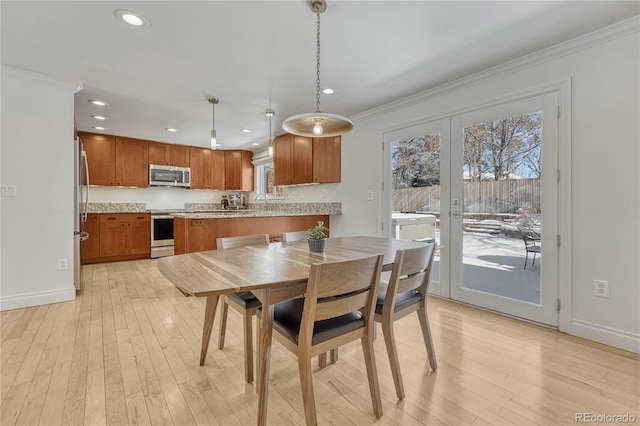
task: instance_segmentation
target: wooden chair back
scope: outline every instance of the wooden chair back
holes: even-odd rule
[[[308,239],[308,231],[293,231],[291,232],[283,232],[281,235],[282,243],[285,244],[296,241],[304,240]]]
[[[395,300],[397,295],[406,292],[416,290],[425,298],[427,294],[428,290],[436,243],[432,242],[423,247],[397,251],[395,256],[394,265],[390,278],[388,289],[385,297],[384,306],[391,308],[395,306]]]
[[[271,242],[268,234],[254,234],[252,235],[248,235],[229,237],[217,238],[217,249],[220,250],[252,245],[267,245]]]
[[[371,327],[373,323],[373,317],[383,260],[383,254],[347,261],[316,264],[312,265],[306,291],[300,332],[299,345],[305,342],[310,346],[313,335],[314,322],[337,317],[359,310],[363,313],[365,321],[365,327]]]

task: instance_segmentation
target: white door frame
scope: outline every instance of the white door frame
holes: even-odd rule
[[[558,184],[555,179],[558,168],[558,111],[559,101],[557,91],[545,94],[505,103],[454,116],[451,120],[452,137],[451,152],[451,198],[463,200],[463,136],[462,129],[468,125],[539,111],[543,111],[543,133],[541,191],[543,226],[542,254],[540,281],[540,304],[530,303],[465,288],[463,284],[463,236],[462,215],[452,219],[450,231],[451,239],[450,263],[451,267],[451,298],[467,303],[555,327],[558,325],[557,303],[558,297],[558,277],[556,237],[558,233]],[[452,206],[452,210],[462,212],[462,202],[458,205]]]

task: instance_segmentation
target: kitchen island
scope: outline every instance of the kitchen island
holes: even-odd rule
[[[305,212],[291,212],[260,210],[226,210],[224,211],[194,212],[174,214],[174,254],[181,254],[216,249],[216,239],[223,237],[268,233],[272,241],[280,236],[282,232],[300,231],[309,229],[315,226],[318,221],[323,221],[326,227],[330,228],[330,216],[326,214],[312,214]]]

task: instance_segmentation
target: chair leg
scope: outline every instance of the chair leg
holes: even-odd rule
[[[307,356],[303,355],[298,357],[298,362],[300,378],[306,425],[317,425],[315,400],[313,387],[311,365],[311,358]]]
[[[375,354],[373,346],[373,342],[369,336],[365,336],[361,338],[364,356],[366,366],[370,392],[375,416],[378,418],[382,417],[383,413],[378,377],[375,359]]]
[[[526,256],[525,260],[524,267],[523,269],[526,270],[526,266],[528,261],[528,251],[526,251]]]
[[[326,367],[327,363],[327,358],[326,353],[322,353],[318,355],[318,367],[322,369]]]
[[[330,351],[330,360],[332,363],[336,363],[338,360],[338,348],[335,348]]]
[[[220,312],[220,323],[219,328],[218,345],[219,349],[224,349],[225,338],[227,319],[228,309],[228,305],[226,299],[222,296],[222,308]]]
[[[423,307],[417,311],[423,335],[425,345],[428,355],[431,368],[435,371],[437,370],[437,365],[436,356],[432,339],[428,318],[426,309],[427,309],[425,300]]]
[[[393,379],[398,399],[403,400],[405,396],[402,379],[398,354],[395,342],[395,337],[393,328],[393,324],[389,321],[382,322],[382,329],[386,348],[390,364]]]
[[[249,310],[245,310],[243,317],[244,337],[244,347],[245,369],[245,378],[247,383],[252,383],[254,378],[253,359],[253,346],[252,325],[253,311]]]
[[[534,251],[533,258],[532,267],[535,266],[536,253]]]

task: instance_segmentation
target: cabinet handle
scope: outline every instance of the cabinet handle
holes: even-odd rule
[[[135,218],[138,220],[143,220],[146,218],[143,216]]]
[[[116,220],[116,217],[108,217],[107,220]]]

